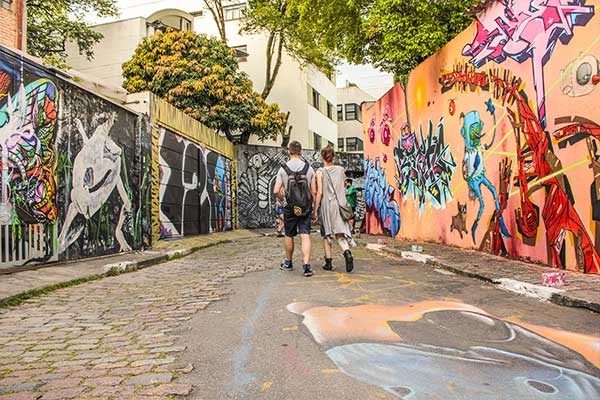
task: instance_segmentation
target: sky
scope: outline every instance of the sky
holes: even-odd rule
[[[393,74],[380,71],[374,68],[370,65],[357,65],[344,63],[338,67],[338,72],[336,80],[337,87],[342,87],[346,86],[347,82],[356,84],[358,87],[377,99],[383,96],[393,85]]]
[[[390,89],[393,85],[393,75],[391,74],[382,72],[369,65],[356,65],[344,63],[338,67],[338,71],[336,79],[337,87],[342,87],[346,86],[347,82],[354,84],[375,98],[378,99]],[[121,11],[121,15],[116,19],[125,19],[144,14],[148,14],[160,9],[173,7],[173,1],[159,0],[118,0],[117,3]],[[202,0],[178,0],[176,7],[189,12],[198,10],[204,7]],[[100,20],[92,17],[89,22],[96,23],[108,22],[110,20]]]

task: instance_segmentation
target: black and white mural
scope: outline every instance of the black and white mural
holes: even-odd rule
[[[160,194],[159,216],[160,222],[160,239],[167,238],[201,234],[223,231],[232,229],[232,200],[231,183],[232,165],[231,161],[222,155],[187,139],[165,128],[161,128],[159,142]]]
[[[57,142],[58,154],[57,173],[59,177],[58,190],[59,221],[58,228],[58,246],[60,259],[71,259],[109,254],[117,252],[144,248],[150,246],[150,199],[151,181],[142,172],[151,169],[151,144],[146,122],[139,116],[70,84],[62,86],[63,100],[59,114],[60,126]]]
[[[236,149],[237,169],[237,190],[238,220],[239,228],[266,228],[276,226],[275,205],[275,199],[273,192],[277,172],[281,165],[289,159],[286,148],[265,146],[247,145],[237,145]],[[356,208],[364,214],[364,201],[361,201],[362,195],[361,184],[364,180],[362,176],[362,154],[352,154],[340,153],[336,162],[345,167],[348,176],[354,178],[354,184],[359,190],[359,203]],[[322,166],[319,151],[311,150],[303,150],[303,158],[308,161],[315,170]]]

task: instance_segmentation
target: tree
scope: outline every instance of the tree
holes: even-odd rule
[[[80,54],[85,54],[89,60],[93,55],[93,46],[103,38],[102,34],[94,31],[91,25],[85,22],[84,17],[90,14],[94,14],[100,17],[114,16],[118,15],[116,0],[27,0],[27,47],[29,53],[44,58],[51,58],[62,60],[66,57],[65,46],[66,42],[71,41],[75,42],[78,46]]]
[[[319,47],[333,52],[335,56],[344,58],[353,63],[370,63],[383,70],[394,73],[397,80],[406,77],[410,71],[462,31],[471,23],[472,19],[465,11],[468,7],[477,4],[479,0],[335,0],[289,0],[288,7],[298,16],[297,29],[304,33],[303,37],[314,37]]]
[[[267,44],[265,50],[266,63],[265,72],[265,84],[260,96],[266,99],[270,93],[275,83],[282,62],[283,50],[302,65],[311,64],[328,74],[332,72],[334,59],[321,47],[317,43],[311,36],[312,32],[304,32],[297,29],[298,14],[288,9],[288,1],[282,0],[249,0],[248,5],[242,25],[242,32],[251,34],[266,33],[267,37]]]
[[[226,37],[225,20],[223,7],[222,0],[203,0],[206,7],[212,15],[217,27],[221,40],[226,43],[227,41]]]
[[[261,96],[252,90],[252,83],[244,72],[240,72],[234,49],[228,48],[221,40],[185,31],[175,31],[169,30],[144,39],[136,49],[132,59],[123,64],[124,87],[131,92],[148,90],[159,96],[207,126],[223,134],[232,142],[237,134],[241,135],[240,143],[247,143],[251,135],[256,135],[262,141],[283,132],[285,128],[285,115],[280,112],[277,104],[267,104]]]

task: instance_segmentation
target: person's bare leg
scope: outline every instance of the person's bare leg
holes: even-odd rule
[[[293,237],[285,236],[285,242],[284,240],[285,246],[285,255],[286,259],[291,261],[293,257],[294,247],[294,239]]]
[[[323,246],[325,257],[326,258],[332,258],[332,249],[331,244],[330,244],[328,239],[324,237],[323,242]]]
[[[300,234],[301,240],[301,249],[303,261],[304,264],[310,264],[311,248],[311,242],[310,235],[308,234]]]
[[[335,236],[342,250],[343,251],[350,250],[350,247],[348,241],[344,235],[343,234],[339,234]]]

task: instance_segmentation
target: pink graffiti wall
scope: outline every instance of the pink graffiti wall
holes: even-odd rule
[[[436,242],[541,262],[557,267],[592,273],[600,273],[600,30],[599,1],[573,0],[498,0],[477,16],[470,28],[410,73],[405,89],[400,83],[363,113],[365,152],[365,191],[367,232],[385,233],[393,237]]]

